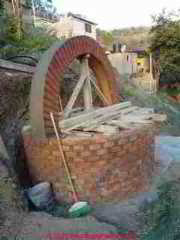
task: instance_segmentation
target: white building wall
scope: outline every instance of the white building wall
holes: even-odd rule
[[[71,16],[70,17],[66,16],[62,18],[61,18],[59,22],[53,24],[49,27],[48,32],[54,35],[55,35],[59,38],[63,37],[68,38],[72,38],[70,37],[85,35],[94,38],[96,41],[96,25],[93,25],[91,24],[90,23],[92,32],[91,33],[87,32],[86,31],[85,26],[86,22],[82,20],[82,21]]]
[[[135,53],[116,53],[108,55],[108,57],[113,67],[115,67],[119,73],[119,74],[123,75],[124,74],[128,74],[130,75],[134,73],[137,73],[137,62],[136,64],[137,54]]]
[[[91,33],[87,32],[86,33],[85,26],[85,22],[74,18],[71,19],[71,20],[73,23],[73,36],[85,35],[93,38],[96,39],[96,27],[95,25],[91,25],[90,23],[92,31]]]

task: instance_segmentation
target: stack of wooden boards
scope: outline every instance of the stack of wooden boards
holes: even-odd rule
[[[71,115],[67,119],[63,119],[59,121],[59,127],[62,132],[69,132],[73,130],[80,130],[86,132],[101,132],[105,134],[113,134],[123,129],[130,129],[139,127],[143,125],[150,125],[156,122],[164,122],[167,118],[165,114],[160,114],[154,113],[154,109],[150,108],[143,108],[135,106],[132,106],[131,102],[124,102],[115,105],[99,108],[94,108],[88,111],[89,112],[83,111],[78,111],[80,112],[73,111]]]

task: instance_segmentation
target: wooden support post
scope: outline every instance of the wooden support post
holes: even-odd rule
[[[83,89],[84,102],[85,110],[89,110],[91,109],[93,105],[92,92],[90,79],[90,75],[88,61],[89,56],[88,55],[81,61],[83,61],[83,65],[85,69],[84,70],[86,78]]]

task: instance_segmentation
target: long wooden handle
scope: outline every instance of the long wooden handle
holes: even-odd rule
[[[65,169],[67,174],[68,180],[72,190],[73,194],[74,201],[77,202],[78,200],[74,185],[73,184],[70,172],[66,161],[62,146],[61,142],[57,129],[54,118],[53,114],[51,111],[50,116],[54,129],[58,142],[58,146],[60,154],[62,158]]]

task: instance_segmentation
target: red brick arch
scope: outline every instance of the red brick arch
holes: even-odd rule
[[[30,112],[31,122],[33,135],[36,137],[46,137],[52,133],[52,124],[50,120],[49,113],[52,112],[56,113],[59,112],[59,105],[60,83],[60,78],[73,60],[86,54],[90,54],[89,65],[95,73],[97,80],[97,82],[102,91],[111,104],[116,103],[115,88],[115,76],[111,65],[106,56],[104,51],[98,43],[93,39],[89,37],[85,36],[78,36],[80,37],[75,37],[68,40],[63,43],[57,43],[50,48],[44,55],[36,70],[32,83],[31,93]]]

